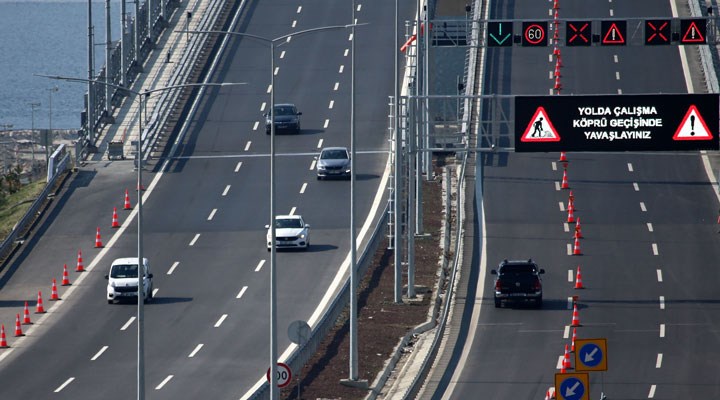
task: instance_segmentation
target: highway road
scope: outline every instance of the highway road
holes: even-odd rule
[[[269,361],[269,255],[265,247],[265,226],[269,220],[269,138],[264,131],[262,113],[267,109],[270,67],[269,46],[244,38],[235,38],[222,56],[218,73],[211,81],[248,82],[247,86],[208,91],[167,169],[160,174],[146,174],[147,199],[144,205],[144,254],[150,261],[157,291],[155,300],[145,308],[146,387],[150,399],[197,398],[232,399],[239,398],[263,377]],[[38,290],[42,289],[47,309],[50,278],[59,276],[63,262],[74,268],[77,250],[81,247],[88,272],[73,287],[60,289],[61,301],[45,316],[34,315],[33,333],[22,340],[12,340],[12,351],[0,349],[0,398],[35,399],[124,399],[136,396],[136,307],[132,304],[106,304],[104,276],[113,258],[136,255],[137,226],[132,213],[120,209],[122,229],[109,230],[112,207],[122,208],[124,189],[136,187],[130,162],[99,162],[82,167],[57,196],[49,215],[2,278],[0,305],[22,311],[23,300],[34,300]],[[284,252],[277,254],[280,354],[289,344],[284,328],[295,319],[309,320],[346,259],[349,248],[349,181],[315,181],[313,156],[324,146],[349,146],[350,121],[350,30],[320,32],[297,37],[277,47],[275,76],[276,102],[295,102],[303,113],[301,135],[281,135],[276,138],[277,162],[277,213],[301,214],[311,226],[311,249],[307,252]],[[381,184],[387,161],[388,96],[392,94],[394,2],[355,3],[357,20],[371,25],[356,29],[356,47],[357,221],[364,222],[377,200],[387,199]],[[271,39],[297,30],[351,23],[351,2],[308,2],[250,1],[241,18],[239,30]],[[402,20],[413,18],[414,2],[402,0]],[[105,249],[92,248],[97,226],[101,228]],[[2,321],[12,336],[13,321]],[[73,271],[72,282],[81,276]]]
[[[553,384],[565,346],[570,344],[572,314],[570,296],[579,295],[578,339],[607,338],[607,372],[590,372],[589,398],[638,399],[654,398],[671,399],[720,397],[718,330],[717,283],[720,276],[713,263],[720,255],[716,223],[718,200],[705,169],[700,153],[568,153],[568,182],[575,197],[576,215],[582,222],[581,256],[571,256],[572,225],[566,226],[569,191],[559,189],[563,172],[558,154],[516,153],[479,156],[477,176],[482,178],[476,198],[483,236],[477,238],[468,293],[477,302],[467,302],[460,340],[434,399],[542,399]],[[703,89],[693,82],[701,73],[692,62],[676,46],[656,47],[594,47],[586,48],[562,47],[562,94],[684,93]],[[554,84],[552,48],[488,49],[484,93],[546,95]],[[502,259],[535,259],[547,272],[544,276],[545,304],[542,310],[523,308],[494,308],[490,270]],[[560,0],[561,19],[670,17],[686,11],[685,6],[671,7],[670,1],[646,0],[599,2]],[[492,1],[490,19],[547,19],[553,2]],[[577,266],[581,266],[584,290],[573,290]],[[499,141],[512,145],[506,129]],[[480,246],[486,246],[487,257],[480,260]],[[564,398],[584,399],[576,393]]]

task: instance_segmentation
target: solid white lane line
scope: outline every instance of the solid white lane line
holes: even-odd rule
[[[655,255],[655,256],[659,255],[658,248],[658,247],[656,243],[652,243],[652,247],[653,255]]]
[[[660,338],[664,338],[665,336],[665,324],[660,324],[659,335]]]
[[[294,215],[294,214],[296,211],[296,207],[292,207],[290,211],[289,215]]]
[[[259,125],[259,121],[255,121],[255,122],[253,126],[253,131],[256,131],[258,129]]]
[[[567,255],[572,255],[573,251],[573,245],[569,243],[567,245]]]
[[[167,273],[167,275],[171,275],[174,271],[177,266],[179,265],[179,261],[175,261],[170,268]]]
[[[333,91],[337,91],[339,87],[339,82],[336,82],[334,85]]]
[[[633,187],[635,191],[639,191],[639,186],[638,184],[634,182],[633,185]]]
[[[658,282],[662,282],[663,280],[662,276],[662,272],[661,269],[657,269],[657,278]]]
[[[309,170],[311,170],[311,171],[315,169],[316,165],[316,160],[313,159],[313,161],[311,163]]]
[[[648,394],[648,398],[650,399],[654,398],[655,393],[656,389],[656,385],[654,384],[650,386],[650,389]]]
[[[61,391],[75,379],[74,377],[69,377],[64,383],[54,390],[54,393],[57,393]]]
[[[561,186],[560,182],[556,181],[555,183],[555,187],[556,191],[560,191],[561,190]]]
[[[307,187],[307,183],[303,183],[303,184],[300,190],[300,194],[303,194],[305,191]]]
[[[339,73],[343,73],[344,69],[344,65],[340,65],[339,69]]]
[[[572,309],[574,301],[573,302],[573,297],[568,297],[567,300],[567,309]]]
[[[649,231],[649,232],[653,232],[653,227],[652,223],[647,223],[647,227]]]
[[[570,335],[570,326],[568,325],[567,324],[564,328],[563,338],[566,339],[568,339]]]
[[[553,171],[557,171],[557,162],[553,161],[552,163],[551,161],[551,166]]]
[[[209,215],[207,219],[209,221],[211,221],[214,217],[217,211],[217,209],[213,209]]]
[[[134,322],[136,318],[135,316],[131,316],[127,322],[122,326],[120,330],[125,330]]]
[[[326,119],[323,126],[324,129],[327,129],[329,125],[329,119]]]
[[[563,223],[564,229],[565,232],[569,232],[570,230],[569,224],[566,222]]]
[[[647,212],[647,210],[646,206],[644,202],[640,202],[640,207],[642,212]]]
[[[204,345],[201,343],[202,344],[198,344],[195,348],[188,356],[188,358],[193,358],[197,353]]]
[[[259,272],[263,266],[266,261],[265,259],[264,259],[260,261],[254,271],[257,272]]]
[[[329,109],[333,109],[334,104],[334,100],[330,100],[328,107]]]
[[[173,377],[173,375],[168,375],[160,384],[155,387],[155,390],[159,390],[163,388]]]
[[[563,201],[560,201],[558,202],[559,206],[559,210],[562,212],[566,211],[565,210],[565,205]]]
[[[661,310],[664,310],[665,308],[665,297],[663,296],[659,296],[659,305]]]
[[[250,148],[252,142],[250,141],[248,141],[244,149],[244,151],[248,151]]]
[[[236,298],[236,299],[240,299],[244,294],[247,291],[248,287],[249,286],[244,286],[237,295]]]
[[[662,364],[663,355],[662,353],[658,353],[656,363],[656,368],[661,368]]]
[[[280,59],[284,59],[286,52],[285,50],[282,50],[280,54],[280,58],[279,56]]]
[[[319,139],[317,146],[318,149],[322,148],[323,141],[324,141],[323,139]]]
[[[109,347],[110,346],[103,346],[91,359],[91,361],[94,361],[98,359]]]
[[[196,243],[200,236],[199,232],[198,234],[195,235],[189,244],[189,246],[194,246],[195,242]]]
[[[215,324],[214,327],[216,328],[220,327],[223,322],[227,317],[228,316],[227,314],[223,314],[218,320]]]
[[[222,196],[226,196],[228,193],[230,189],[231,185],[227,185],[222,193]]]
[[[236,166],[234,172],[237,173],[241,167],[242,165],[242,161],[239,161]]]
[[[628,170],[629,172],[633,172],[634,171],[632,163],[627,163]]]

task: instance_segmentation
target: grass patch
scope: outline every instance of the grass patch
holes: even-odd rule
[[[31,206],[33,202],[42,191],[47,183],[43,179],[23,186],[16,192],[12,194],[3,193],[0,197],[0,238],[4,239],[11,232],[13,227],[19,222]]]

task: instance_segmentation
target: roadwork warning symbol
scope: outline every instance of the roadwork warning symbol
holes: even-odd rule
[[[688,110],[673,137],[674,140],[711,140],[713,137],[712,133],[703,119],[695,105],[691,105]]]
[[[547,113],[541,105],[535,112],[526,129],[521,139],[522,142],[555,142],[560,141],[560,137],[557,131],[548,117]]]

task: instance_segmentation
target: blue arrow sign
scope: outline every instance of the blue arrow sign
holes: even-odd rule
[[[562,382],[560,386],[560,395],[566,400],[578,400],[582,399],[585,392],[585,387],[583,383],[580,379],[573,377],[569,377]]]
[[[589,343],[582,346],[579,351],[579,360],[585,365],[589,367],[594,367],[601,363],[604,355],[600,347],[593,343]]]

